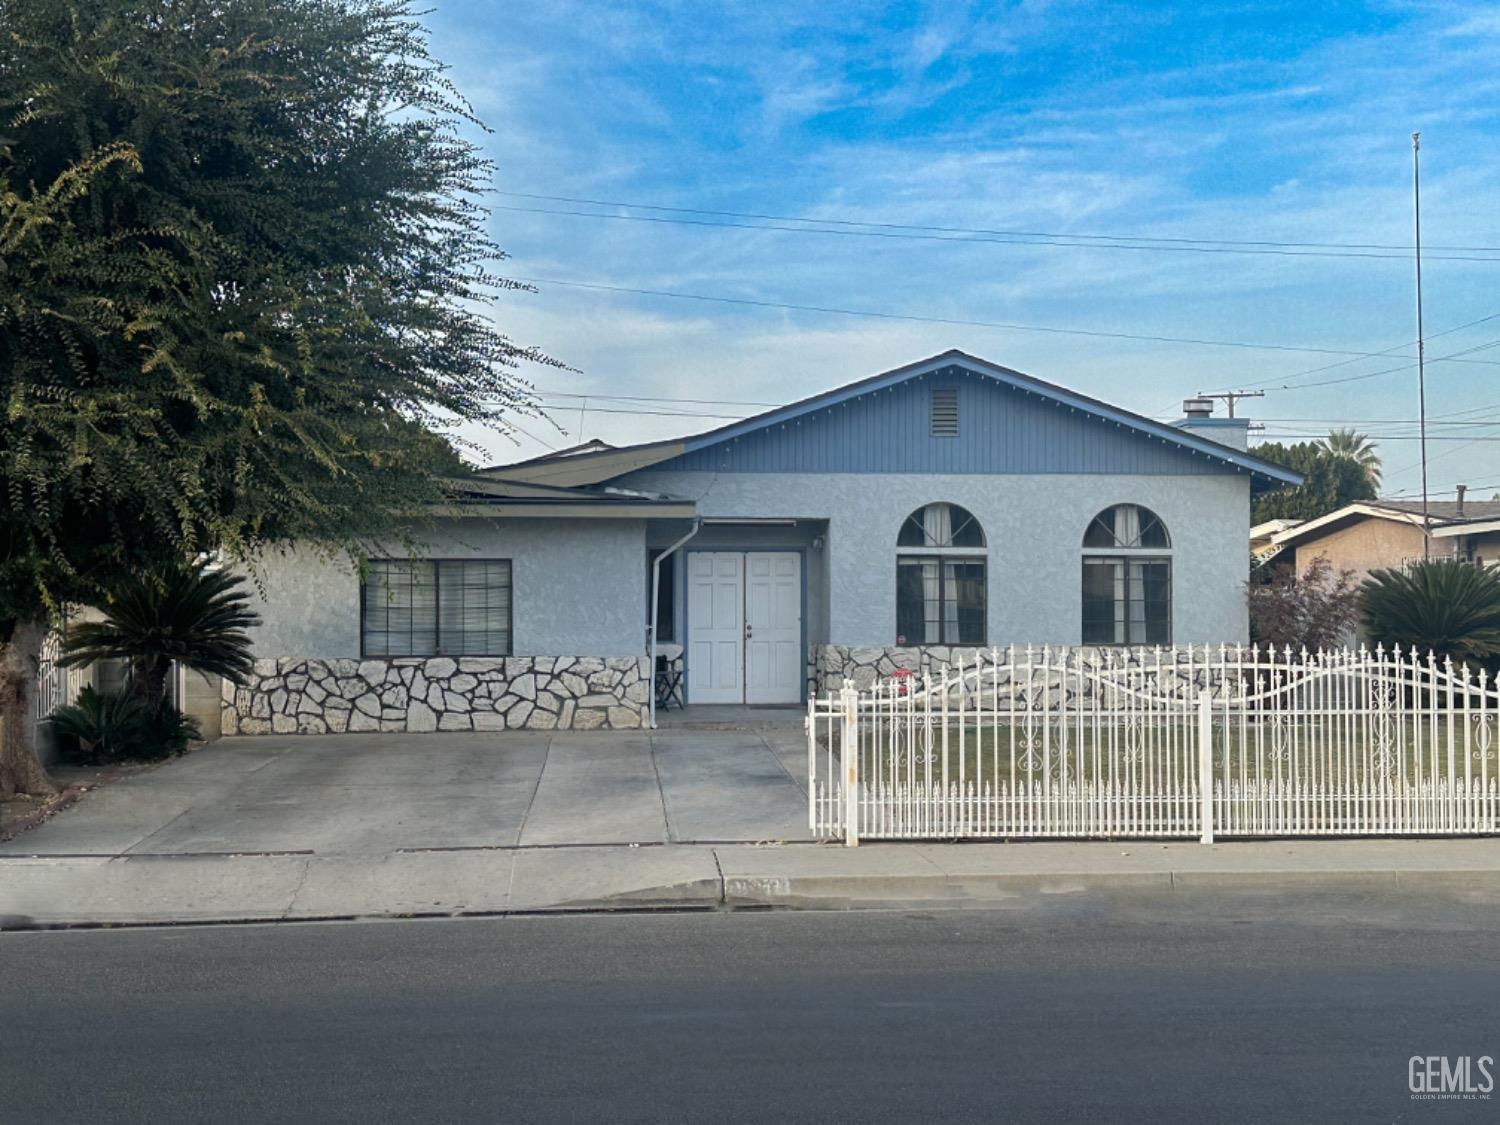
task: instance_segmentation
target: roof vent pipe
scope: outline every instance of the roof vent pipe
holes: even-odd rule
[[[1456,487],[1456,504],[1455,515],[1459,518],[1464,518],[1464,503],[1467,486],[1459,483]]]
[[[1189,419],[1206,419],[1212,416],[1214,407],[1212,399],[1199,397],[1185,399],[1183,403],[1183,415]]]

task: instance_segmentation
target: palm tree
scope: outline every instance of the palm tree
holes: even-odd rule
[[[1436,559],[1412,563],[1406,570],[1388,569],[1373,571],[1362,586],[1364,628],[1371,641],[1432,652],[1438,657],[1486,664],[1500,654],[1500,573],[1457,559]]]
[[[1352,428],[1336,429],[1331,430],[1326,438],[1317,443],[1331,455],[1350,458],[1361,467],[1372,487],[1378,490],[1381,483],[1381,459],[1376,450],[1376,443],[1366,434],[1360,433]]]
[[[81,623],[69,629],[63,644],[62,666],[82,665],[110,658],[129,662],[132,688],[157,716],[165,699],[166,678],[172,663],[243,684],[253,665],[250,641],[244,630],[261,622],[249,606],[243,578],[222,570],[208,570],[202,563],[153,568],[134,573],[118,584],[109,596],[104,621]]]

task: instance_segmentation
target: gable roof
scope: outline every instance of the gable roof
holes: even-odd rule
[[[1363,519],[1379,519],[1408,525],[1420,530],[1424,526],[1422,501],[1377,499],[1352,503],[1274,535],[1271,542],[1279,547],[1328,533]],[[1462,506],[1462,515],[1457,501],[1428,501],[1426,526],[1433,535],[1452,535],[1500,520],[1500,501],[1466,501]]]
[[[451,499],[433,514],[457,516],[482,516],[600,518],[640,518],[645,517],[688,518],[695,514],[694,501],[641,490],[610,487],[571,487],[542,482],[508,479],[487,470],[472,477],[449,480]]]
[[[1301,484],[1301,475],[1250,454],[1201,436],[1122,409],[955,349],[688,437],[596,451],[550,455],[485,472],[503,472],[511,478],[570,485],[593,484],[784,423],[849,400],[886,389],[955,364],[994,381],[1087,414],[1252,475],[1253,482],[1270,487]]]

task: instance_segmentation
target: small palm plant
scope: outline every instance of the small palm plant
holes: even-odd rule
[[[1373,642],[1433,652],[1438,658],[1484,665],[1493,664],[1500,653],[1500,573],[1457,559],[1433,559],[1412,564],[1405,570],[1389,569],[1373,571],[1361,586],[1363,619],[1366,633]]]
[[[60,664],[70,667],[112,658],[129,663],[131,686],[155,716],[160,716],[166,692],[166,677],[174,661],[196,671],[243,683],[253,667],[251,643],[245,630],[261,621],[251,609],[243,577],[197,564],[149,568],[130,575],[114,588],[105,607],[106,621],[76,624],[66,634]]]
[[[1334,428],[1318,444],[1331,455],[1348,458],[1358,464],[1372,487],[1378,490],[1382,479],[1381,459],[1376,450],[1376,445],[1367,434],[1358,432],[1352,428]]]

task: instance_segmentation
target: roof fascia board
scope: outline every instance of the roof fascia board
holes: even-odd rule
[[[1272,536],[1271,542],[1279,546],[1292,542],[1339,521],[1355,516],[1366,516],[1408,524],[1421,529],[1421,516],[1361,502],[1355,502]]]
[[[1493,518],[1452,523],[1432,529],[1431,535],[1436,538],[1456,537],[1461,535],[1500,532],[1500,518]]]

